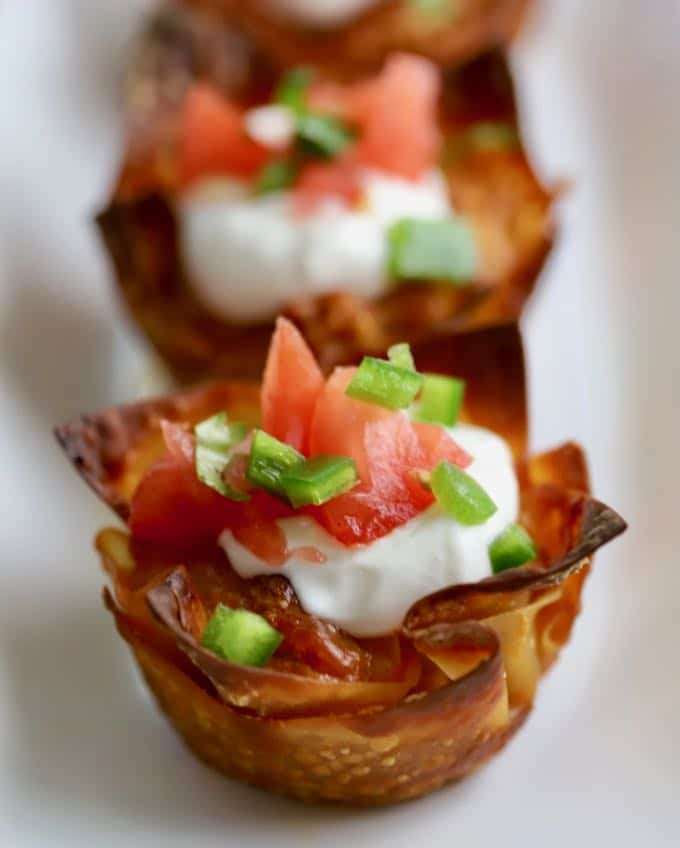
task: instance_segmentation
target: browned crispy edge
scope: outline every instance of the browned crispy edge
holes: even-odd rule
[[[450,67],[468,61],[483,51],[506,44],[517,32],[531,5],[531,0],[457,0],[454,16],[448,18],[425,14],[410,0],[386,0],[339,27],[323,29],[302,26],[277,15],[260,0],[241,2],[237,0],[184,0],[188,6],[204,9],[242,27],[271,59],[282,67],[306,63],[318,65],[337,73],[347,73],[348,68],[372,69],[393,51],[407,51],[420,53],[439,63]]]
[[[118,485],[125,472],[126,462],[144,436],[159,431],[160,420],[181,421],[200,419],[203,410],[208,411],[229,408],[237,398],[241,402],[245,400],[255,407],[259,404],[259,386],[249,383],[222,383],[195,388],[171,395],[107,409],[95,414],[85,414],[55,428],[54,432],[58,441],[78,472],[99,497],[106,503],[125,521],[129,514],[129,501]]]
[[[493,721],[494,713],[504,697],[504,673],[499,649],[464,678],[421,697],[410,698],[387,710],[372,710],[354,715],[272,719],[249,715],[216,699],[178,670],[134,631],[134,624],[108,597],[107,604],[114,614],[120,634],[129,642],[143,673],[160,706],[191,749],[208,764],[227,775],[256,786],[307,801],[324,800],[363,805],[392,803],[417,797],[471,773],[509,740],[529,712],[528,705],[513,710],[508,720],[500,726]]]

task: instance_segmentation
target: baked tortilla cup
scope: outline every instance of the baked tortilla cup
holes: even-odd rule
[[[411,0],[383,0],[340,26],[316,27],[302,25],[279,10],[268,0],[186,0],[187,5],[204,8],[229,20],[238,22],[276,63],[281,65],[312,64],[334,69],[375,66],[391,52],[401,50],[419,53],[440,64],[454,66],[469,60],[484,51],[506,44],[517,32],[531,4],[529,0],[448,0],[429,12]]]
[[[252,89],[266,89],[277,78],[274,70],[242,35],[216,26],[201,15],[167,8],[153,21],[144,38],[130,72],[127,91],[128,147],[110,205],[98,216],[98,224],[112,260],[117,286],[130,315],[180,381],[189,382],[208,377],[260,377],[274,320],[247,325],[219,317],[199,300],[181,262],[174,202],[179,188],[178,150],[181,144],[181,115],[186,92],[196,79],[207,79],[234,98],[248,98]],[[369,300],[342,291],[290,302],[284,311],[301,328],[323,368],[358,360],[365,353],[382,353],[392,343],[405,340],[414,343],[427,339],[434,329],[446,332],[515,321],[533,288],[552,243],[551,195],[539,184],[520,145],[512,82],[504,58],[493,51],[446,77],[440,117],[445,134],[445,167],[453,208],[463,215],[474,232],[480,258],[480,275],[468,285],[416,283],[394,285],[384,296]],[[482,149],[470,144],[470,127],[489,123],[506,127],[506,145]]]
[[[589,495],[586,463],[580,447],[570,443],[531,458],[526,455],[526,416],[521,342],[515,325],[434,340],[414,351],[421,368],[464,377],[468,388],[462,418],[504,435],[516,459],[521,492],[521,521],[534,538],[539,554],[533,563],[472,584],[457,585],[418,601],[409,611],[399,632],[380,640],[351,640],[362,650],[388,664],[387,673],[345,676],[318,673],[298,661],[294,667],[274,657],[266,667],[254,668],[232,664],[203,649],[198,641],[208,605],[214,606],[216,586],[225,602],[261,613],[278,627],[286,616],[294,615],[292,633],[326,632],[339,644],[352,637],[303,612],[286,577],[266,576],[246,581],[235,574],[220,549],[183,553],[133,542],[123,529],[105,529],[97,536],[97,547],[116,595],[105,589],[105,601],[160,706],[190,748],[207,763],[233,778],[305,800],[331,800],[365,805],[389,803],[417,797],[468,774],[498,751],[523,723],[531,709],[538,682],[568,640],[595,549],[625,530],[623,519]],[[255,384],[222,382],[159,399],[84,416],[57,429],[57,438],[85,481],[126,522],[130,513],[130,497],[146,468],[163,451],[159,420],[194,422],[223,409],[240,419],[258,415],[258,388]]]

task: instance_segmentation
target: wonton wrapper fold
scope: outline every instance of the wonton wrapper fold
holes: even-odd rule
[[[182,265],[174,199],[179,183],[178,162],[183,98],[192,81],[205,78],[236,98],[272,85],[276,72],[246,39],[198,13],[168,6],[152,21],[130,70],[127,93],[128,142],[124,161],[111,202],[98,217],[98,226],[111,257],[118,286],[129,312],[179,380],[190,381],[208,376],[260,378],[274,321],[245,325],[216,315],[198,299]],[[286,306],[286,312],[301,327],[324,369],[357,360],[364,354],[381,353],[396,341],[423,342],[438,333],[515,321],[533,288],[552,243],[554,230],[550,211],[552,195],[539,184],[519,143],[502,150],[466,152],[462,134],[470,124],[481,121],[502,122],[516,132],[517,120],[512,81],[505,59],[494,51],[445,76],[440,118],[445,132],[445,169],[455,210],[466,216],[476,236],[482,264],[478,279],[468,286],[421,284],[396,285],[378,299],[368,300],[342,291],[294,300]]]
[[[185,0],[187,5],[206,9],[242,26],[268,55],[279,65],[315,64],[341,73],[348,68],[363,67],[372,68],[394,50],[420,53],[441,64],[455,66],[488,49],[505,44],[514,36],[532,0],[447,0],[428,12],[425,3],[419,4],[413,0],[381,0],[374,6],[339,26],[322,28],[303,25],[277,10],[275,4],[264,0]]]
[[[403,625],[403,664],[390,682],[349,683],[331,678],[309,680],[277,670],[244,668],[221,660],[198,646],[182,610],[190,568],[175,569],[145,595],[157,618],[125,609],[106,592],[107,604],[162,709],[194,752],[214,767],[241,780],[307,800],[325,799],[364,804],[388,803],[416,797],[469,773],[505,744],[529,713],[538,681],[565,644],[580,606],[580,593],[595,549],[623,531],[625,524],[615,512],[590,497],[583,453],[573,443],[527,459],[521,345],[516,327],[503,327],[452,337],[416,352],[416,362],[443,373],[465,374],[469,384],[462,416],[471,423],[492,425],[511,442],[518,464],[523,524],[530,530],[539,551],[537,563],[470,585],[452,587],[414,604]],[[123,517],[129,513],[129,499],[144,470],[162,451],[160,417],[193,422],[225,408],[233,417],[254,419],[258,387],[223,383],[84,417],[57,429],[58,438],[88,484]],[[134,554],[121,531],[102,531],[97,543],[108,571],[135,569]],[[420,656],[423,674],[418,682],[411,663]]]

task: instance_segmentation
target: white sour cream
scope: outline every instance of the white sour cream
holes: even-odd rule
[[[376,5],[381,0],[264,0],[263,4],[272,10],[302,25],[323,28],[330,28],[344,24],[364,11]]]
[[[264,106],[251,109],[246,112],[244,119],[245,131],[250,138],[266,147],[274,149],[285,149],[293,140],[295,133],[295,115],[292,110],[284,106],[276,104],[269,104]]]
[[[222,532],[219,542],[235,570],[245,578],[280,572],[290,580],[304,609],[311,614],[340,626],[355,636],[365,637],[381,635],[398,629],[412,604],[431,593],[452,585],[477,581],[491,574],[488,552],[489,543],[518,517],[519,501],[518,486],[511,454],[505,441],[491,431],[467,425],[460,425],[450,430],[451,436],[475,458],[466,471],[487,491],[498,507],[497,511],[486,523],[475,526],[463,526],[447,515],[435,504],[399,528],[370,544],[349,547],[341,545],[312,519],[302,516],[279,520],[290,550],[313,545],[327,558],[324,563],[316,563],[294,556],[278,569],[261,560],[240,544],[229,530]]]
[[[254,322],[272,317],[294,299],[342,290],[370,298],[379,295],[390,285],[386,272],[387,244],[386,233],[390,225],[402,217],[428,218],[445,216],[451,213],[446,182],[441,172],[434,169],[418,181],[409,181],[376,171],[365,171],[362,178],[365,201],[359,209],[350,209],[339,200],[328,198],[315,213],[305,218],[295,214],[291,195],[284,191],[254,198],[248,185],[232,180],[207,179],[181,199],[177,210],[181,255],[196,295],[217,315],[239,322]]]

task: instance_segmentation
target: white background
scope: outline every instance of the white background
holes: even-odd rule
[[[531,376],[534,447],[541,448],[568,437],[581,439],[589,451],[597,494],[622,511],[632,524],[629,533],[599,557],[573,641],[540,692],[535,714],[503,756],[467,782],[410,805],[378,812],[302,807],[225,781],[191,759],[150,703],[98,597],[102,579],[89,542],[96,528],[109,518],[68,468],[49,435],[52,423],[137,392],[146,365],[142,347],[122,324],[90,216],[107,195],[120,145],[119,83],[129,41],[148,2],[134,0],[5,0],[0,6],[0,683],[0,846],[254,845],[479,845],[566,846],[579,845],[670,846],[680,843],[680,750],[679,575],[680,301],[680,4],[675,0],[539,0],[539,9],[515,53],[530,144],[546,178],[572,177],[575,186],[561,206],[562,235],[526,321]]]

